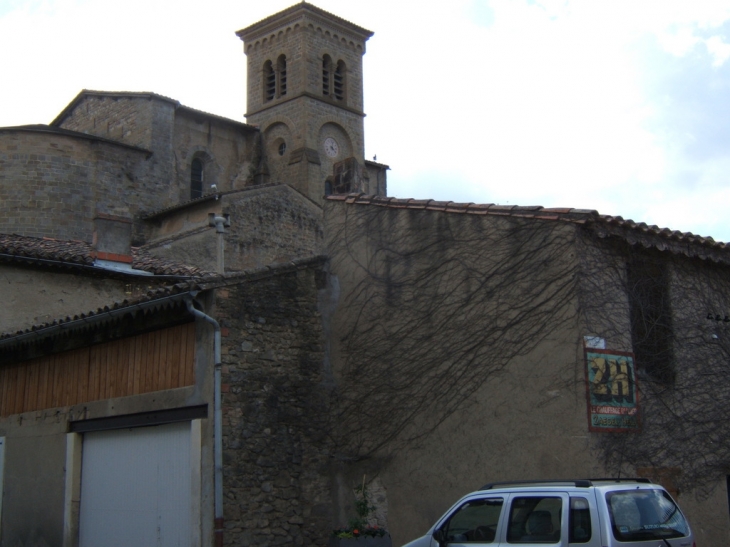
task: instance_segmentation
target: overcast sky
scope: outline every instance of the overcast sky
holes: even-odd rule
[[[312,3],[375,32],[365,54],[366,157],[389,164],[389,195],[470,202],[586,208],[730,242],[730,0],[317,0]],[[83,88],[116,91],[154,91],[196,108],[242,121],[245,110],[245,56],[234,32],[292,4],[293,0],[0,0],[0,49],[3,53],[0,92],[0,126],[50,122]]]

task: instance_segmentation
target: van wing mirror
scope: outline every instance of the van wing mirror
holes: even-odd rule
[[[446,541],[446,536],[445,532],[442,528],[438,528],[440,529],[435,530],[432,535],[434,539],[438,542],[439,546],[445,545]]]

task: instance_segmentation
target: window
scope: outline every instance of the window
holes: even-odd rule
[[[578,497],[570,497],[569,528],[569,543],[586,543],[590,541],[592,534],[589,504],[587,499]]]
[[[203,196],[203,161],[198,158],[194,158],[191,163],[190,192],[190,199],[195,199]]]
[[[340,60],[335,64],[329,55],[324,55],[322,63],[322,93],[324,96],[331,97],[339,101],[344,101],[346,98],[346,66],[344,61]]]
[[[632,343],[637,366],[654,379],[666,384],[672,384],[674,380],[673,350],[672,346],[673,334],[672,317],[669,299],[669,278],[666,268],[666,263],[653,253],[646,252],[633,254],[627,265],[628,294],[630,310]]]
[[[278,96],[281,97],[286,95],[287,91],[287,63],[285,55],[280,55],[277,61],[278,83]]]
[[[331,58],[326,54],[323,59],[322,80],[322,94],[326,96],[330,95],[330,82],[332,67],[332,62]]]
[[[517,497],[512,502],[509,518],[507,537],[508,543],[559,543],[561,534],[562,499],[558,497]]]
[[[503,499],[499,498],[471,500],[460,507],[449,519],[442,528],[447,542],[464,543],[491,543],[495,541],[497,527],[503,504]]]
[[[606,497],[613,534],[618,541],[625,542],[633,542],[682,537],[688,535],[689,529],[686,521],[676,505],[666,492],[659,490],[644,490],[639,490],[607,492]]]
[[[326,179],[324,187],[325,188],[324,195],[328,196],[333,194],[333,184],[331,176],[330,178]]]
[[[271,61],[267,61],[264,66],[264,74],[263,78],[264,84],[264,100],[267,101],[274,99],[276,91],[276,74],[274,70],[273,64]]]
[[[338,61],[334,75],[334,95],[335,99],[342,101],[345,97],[345,76],[346,70],[345,65],[343,61]]]

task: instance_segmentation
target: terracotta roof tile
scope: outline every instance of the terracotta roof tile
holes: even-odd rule
[[[620,216],[600,215],[597,210],[570,208],[546,208],[539,206],[521,206],[509,205],[461,203],[431,200],[399,199],[359,194],[351,194],[347,196],[338,195],[326,197],[332,201],[344,201],[348,204],[384,206],[394,208],[407,208],[447,213],[470,214],[531,218],[543,221],[565,221],[575,224],[589,226],[600,237],[619,236],[631,244],[651,247],[672,252],[730,264],[730,243],[717,242],[711,237],[703,237],[687,232],[682,232],[634,221]]]
[[[94,266],[95,256],[95,250],[91,244],[79,241],[67,241],[48,238],[40,238],[10,234],[0,234],[0,260],[16,262],[42,262],[47,266],[54,266],[64,268],[85,267],[103,270]],[[140,249],[132,248],[132,268],[157,275],[199,278],[217,275],[212,272],[204,271],[199,268],[157,257]]]

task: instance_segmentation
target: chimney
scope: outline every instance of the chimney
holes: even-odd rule
[[[109,215],[97,212],[94,222],[93,244],[95,248],[95,265],[112,269],[131,270],[132,259],[131,252],[132,220],[128,218]]]

